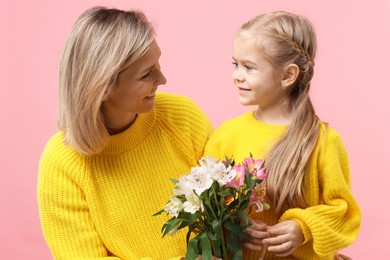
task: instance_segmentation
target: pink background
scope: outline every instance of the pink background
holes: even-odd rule
[[[161,64],[169,83],[160,90],[188,95],[193,98],[208,115],[216,128],[225,119],[239,114],[248,109],[240,106],[231,81],[231,46],[233,34],[243,22],[260,13],[275,10],[286,10],[306,15],[314,23],[318,36],[319,48],[312,88],[312,96],[318,114],[342,134],[350,157],[354,192],[363,212],[361,231],[356,243],[342,251],[357,259],[390,259],[388,246],[390,227],[390,215],[388,203],[390,197],[389,136],[390,131],[389,108],[389,88],[390,0],[362,1],[315,1],[305,0],[287,1],[246,0],[238,1],[209,0],[187,1],[180,0],[162,1],[108,1],[63,1],[41,0],[28,1],[14,0],[10,1],[2,0],[0,15],[0,77],[1,81],[0,108],[1,125],[0,130],[0,237],[1,259],[52,259],[41,233],[36,200],[37,167],[41,153],[47,140],[56,130],[57,86],[57,75],[60,53],[67,35],[76,18],[87,8],[93,5],[107,5],[120,8],[140,8],[156,24],[158,39],[162,52]]]

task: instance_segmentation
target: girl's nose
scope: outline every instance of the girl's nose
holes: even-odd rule
[[[235,68],[232,74],[233,83],[234,82],[242,82],[244,80],[243,76],[241,72],[238,68]]]

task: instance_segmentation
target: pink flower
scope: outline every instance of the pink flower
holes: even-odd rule
[[[240,165],[236,165],[234,166],[232,171],[236,171],[236,174],[234,179],[225,185],[225,187],[232,187],[236,189],[237,190],[244,184],[245,178],[245,174],[246,174],[244,166]]]
[[[268,208],[269,207],[268,204],[264,203],[264,199],[266,195],[266,187],[265,182],[261,182],[260,184],[256,184],[252,193],[250,199],[248,206],[256,205],[256,212],[260,212],[264,210],[264,207]]]
[[[244,159],[244,165],[246,170],[253,175],[259,180],[264,180],[266,177],[266,169],[267,168],[263,167],[263,161],[261,160],[254,160],[252,156],[249,157]]]

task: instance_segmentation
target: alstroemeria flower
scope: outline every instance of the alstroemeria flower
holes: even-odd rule
[[[211,177],[217,181],[220,185],[224,185],[232,181],[235,177],[237,173],[234,169],[233,171],[231,166],[226,167],[226,165],[222,162],[218,162],[216,165],[215,163],[213,167],[211,170]]]
[[[183,207],[184,211],[193,214],[200,209],[201,209],[202,213],[204,211],[203,204],[202,202],[197,195],[193,192],[191,193],[186,195],[186,199],[188,200],[183,203]]]
[[[201,195],[205,190],[210,188],[213,182],[213,180],[210,175],[206,167],[199,167],[195,167],[191,168],[191,174],[187,176],[187,183],[188,187],[194,190],[199,195]]]
[[[188,175],[184,175],[179,177],[179,180],[174,189],[174,193],[177,195],[186,194],[192,193],[193,191],[189,185],[189,182],[187,180]]]
[[[208,169],[213,168],[213,166],[219,162],[218,159],[211,157],[207,156],[209,157],[204,157],[200,158],[199,163],[201,167],[204,167]]]
[[[266,189],[265,182],[261,182],[260,184],[256,184],[251,195],[250,200],[248,206],[256,205],[256,212],[260,212],[264,210],[264,200],[266,193]]]
[[[249,157],[244,159],[244,165],[246,170],[255,176],[256,176],[256,179],[260,180],[264,180],[266,177],[266,171],[265,167],[261,167],[263,166],[263,161],[261,160],[254,160],[253,157]]]
[[[236,189],[237,190],[244,184],[245,178],[245,170],[244,166],[240,165],[234,165],[232,171],[236,171],[235,177],[232,181],[226,184],[225,187],[232,187]]]
[[[165,205],[164,207],[164,211],[165,211],[170,215],[176,217],[178,217],[179,214],[183,208],[183,204],[181,200],[178,198],[174,196],[171,196],[170,198],[170,202]]]

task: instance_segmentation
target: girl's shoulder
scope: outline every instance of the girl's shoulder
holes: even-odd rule
[[[223,129],[227,128],[229,129],[233,129],[239,126],[243,126],[247,124],[249,122],[253,120],[254,120],[253,115],[253,111],[248,111],[240,115],[227,119],[221,123],[221,125],[217,128],[219,129]]]
[[[338,142],[342,143],[342,138],[340,133],[335,129],[325,122],[321,122],[320,130],[320,134],[319,139],[325,142],[330,143],[328,142],[335,143],[333,142],[340,143]]]

